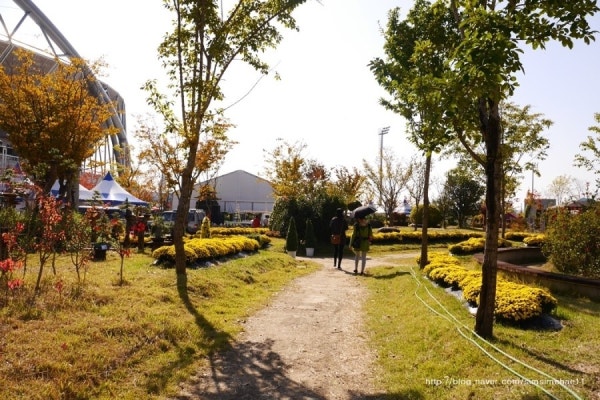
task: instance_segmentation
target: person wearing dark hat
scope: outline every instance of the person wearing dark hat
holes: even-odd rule
[[[346,242],[346,231],[348,228],[348,224],[344,216],[343,211],[340,207],[336,211],[336,215],[331,219],[329,224],[331,235],[331,242],[333,246],[334,250],[333,254],[334,264],[334,268],[341,269],[341,263]]]

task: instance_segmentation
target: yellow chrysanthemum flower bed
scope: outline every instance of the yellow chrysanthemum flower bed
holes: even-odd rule
[[[461,266],[455,265],[446,265],[431,270],[428,276],[431,280],[439,283],[442,282],[444,286],[451,287],[456,290],[460,288],[459,284],[465,277],[468,273],[467,269]]]
[[[495,312],[497,317],[517,321],[521,321],[529,319],[539,315],[545,312],[549,312],[557,307],[557,301],[546,289],[536,288],[503,280],[499,280],[497,287],[497,291]]]
[[[528,246],[540,246],[544,244],[546,238],[545,234],[536,234],[531,236],[524,239],[523,242]]]
[[[388,244],[401,243],[403,240],[403,235],[399,232],[375,232],[373,235],[373,243],[382,244]]]
[[[501,319],[515,321],[521,321],[536,317],[553,310],[557,305],[557,301],[547,289],[533,287],[508,281],[499,277],[497,283],[496,295],[495,316]],[[430,262],[423,271],[427,277],[443,286],[461,289],[464,300],[474,305],[478,305],[479,295],[481,287],[481,272],[467,269],[448,259],[450,257],[433,253],[430,257]]]
[[[481,233],[475,232],[447,231],[441,231],[433,230],[428,232],[428,242],[433,243],[455,243],[460,241],[464,241],[470,238],[481,238]],[[394,232],[378,233],[374,234],[374,243],[384,242],[387,243],[391,242],[414,243],[421,243],[422,239],[422,233],[419,229],[418,231],[410,231]]]
[[[186,261],[189,263],[237,254],[243,251],[248,252],[253,252],[258,250],[260,245],[257,240],[243,236],[228,236],[230,237],[210,238],[193,238],[184,240],[184,249],[186,256]],[[174,262],[175,258],[175,249],[174,245],[160,247],[153,251],[152,257],[161,261]]]
[[[474,237],[462,242],[449,246],[448,248],[451,254],[461,255],[478,253],[483,251],[485,247],[485,238],[481,237]],[[499,238],[498,241],[498,247],[501,248],[512,247],[512,243],[505,239]]]
[[[505,233],[505,239],[513,241],[522,242],[527,238],[533,236],[534,234],[530,232],[514,231],[509,231]]]
[[[428,258],[428,263],[424,269],[424,273],[427,274],[433,269],[441,266],[454,265],[461,265],[460,260],[446,253],[439,253],[433,252],[435,253],[429,253]],[[417,264],[421,265],[420,264],[420,255],[417,259]]]
[[[264,235],[269,232],[269,228],[262,228],[240,227],[211,227],[210,229],[211,235],[228,236],[242,236],[254,234],[259,234]],[[199,237],[199,234],[195,235]]]

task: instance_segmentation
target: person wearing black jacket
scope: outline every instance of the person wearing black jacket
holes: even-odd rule
[[[343,211],[340,207],[336,211],[336,215],[331,219],[329,224],[331,235],[331,242],[333,246],[334,250],[333,254],[334,264],[334,268],[341,269],[341,263],[346,242],[346,231],[348,228],[348,224],[344,216]]]

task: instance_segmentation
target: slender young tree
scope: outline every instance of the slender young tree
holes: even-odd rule
[[[479,213],[485,191],[484,185],[467,169],[460,166],[451,170],[446,173],[446,181],[444,187],[443,197],[448,199],[450,212],[457,218],[459,228],[465,228],[467,219]]]
[[[174,229],[175,262],[177,275],[186,275],[186,260],[183,241],[185,223],[195,182],[194,178],[202,133],[214,131],[219,126],[224,110],[217,108],[217,102],[225,97],[220,85],[234,60],[241,60],[265,75],[270,68],[260,57],[267,49],[276,47],[282,39],[279,28],[297,29],[296,22],[291,13],[307,0],[241,0],[225,3],[214,0],[164,0],[165,8],[174,15],[174,30],[166,35],[159,47],[159,54],[170,80],[168,89],[172,89],[175,100],[164,94],[155,81],[146,82],[145,88],[149,94],[148,101],[163,118],[165,134],[178,136],[183,143],[184,157],[179,182],[181,188]]]
[[[415,212],[418,214],[421,201],[424,197],[424,190],[429,187],[429,185],[425,177],[427,170],[427,163],[429,163],[431,168],[431,160],[426,161],[413,157],[410,162],[411,175],[409,177],[407,184],[407,189],[410,197],[413,201],[415,205]],[[417,224],[415,224],[414,229],[418,230]],[[424,219],[427,215],[423,215]]]
[[[340,198],[344,199],[344,203],[347,208],[350,203],[357,202],[365,193],[365,187],[366,177],[355,167],[350,171],[347,167],[340,167],[334,168],[333,173],[336,179],[329,187],[330,194],[334,195],[338,194]]]
[[[389,18],[385,33],[385,59],[377,58],[370,63],[370,67],[378,83],[391,95],[390,99],[381,98],[380,102],[383,106],[403,116],[408,122],[408,138],[423,153],[424,163],[421,175],[423,186],[418,198],[423,198],[422,238],[420,264],[421,269],[427,264],[429,191],[432,156],[443,148],[450,139],[444,119],[446,110],[441,101],[439,88],[445,84],[446,62],[449,57],[449,43],[456,41],[457,31],[454,20],[448,8],[441,3],[433,4],[426,0],[416,0],[413,7],[408,13],[405,19],[401,19],[400,9],[396,8],[390,11]]]

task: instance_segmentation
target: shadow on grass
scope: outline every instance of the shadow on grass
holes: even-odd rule
[[[547,357],[542,354],[542,353],[534,351],[530,348],[526,348],[517,344],[510,340],[500,339],[496,339],[494,343],[499,343],[510,348],[510,347],[519,348],[519,350],[527,354],[531,357],[537,359],[545,364],[550,365],[556,368],[570,373],[577,374],[583,373],[585,372],[571,367],[563,363]]]
[[[402,276],[407,275],[411,275],[410,272],[406,271],[394,270],[396,271],[391,271],[388,273],[379,273],[368,276],[377,279],[393,279]]]
[[[600,312],[600,302],[596,302],[584,297],[578,297],[575,295],[571,296],[563,295],[559,295],[558,298],[560,307],[567,309],[575,313],[582,313],[590,315],[598,315]]]
[[[194,318],[196,324],[205,335],[201,338],[205,343],[198,343],[198,346],[206,349],[208,354],[217,354],[231,348],[232,338],[228,333],[217,330],[197,309],[192,302],[189,296],[187,284],[187,275],[183,274],[177,274],[177,289],[179,296],[187,310]],[[180,368],[184,365],[190,365],[195,361],[196,353],[193,349],[187,348],[180,348],[179,357],[177,362],[168,364],[161,372],[150,376],[147,385],[147,390],[151,393],[161,393],[166,386],[170,377],[174,375],[173,371]],[[209,361],[214,362],[212,355]],[[178,398],[186,398],[184,397],[175,397]],[[214,369],[214,365],[210,366]]]
[[[227,333],[219,331],[208,321],[198,311],[190,299],[187,287],[187,275],[177,274],[177,289],[180,297],[187,310],[194,318],[197,326],[205,333],[207,340],[203,345],[208,351],[210,353],[221,350],[231,344],[232,337]]]

